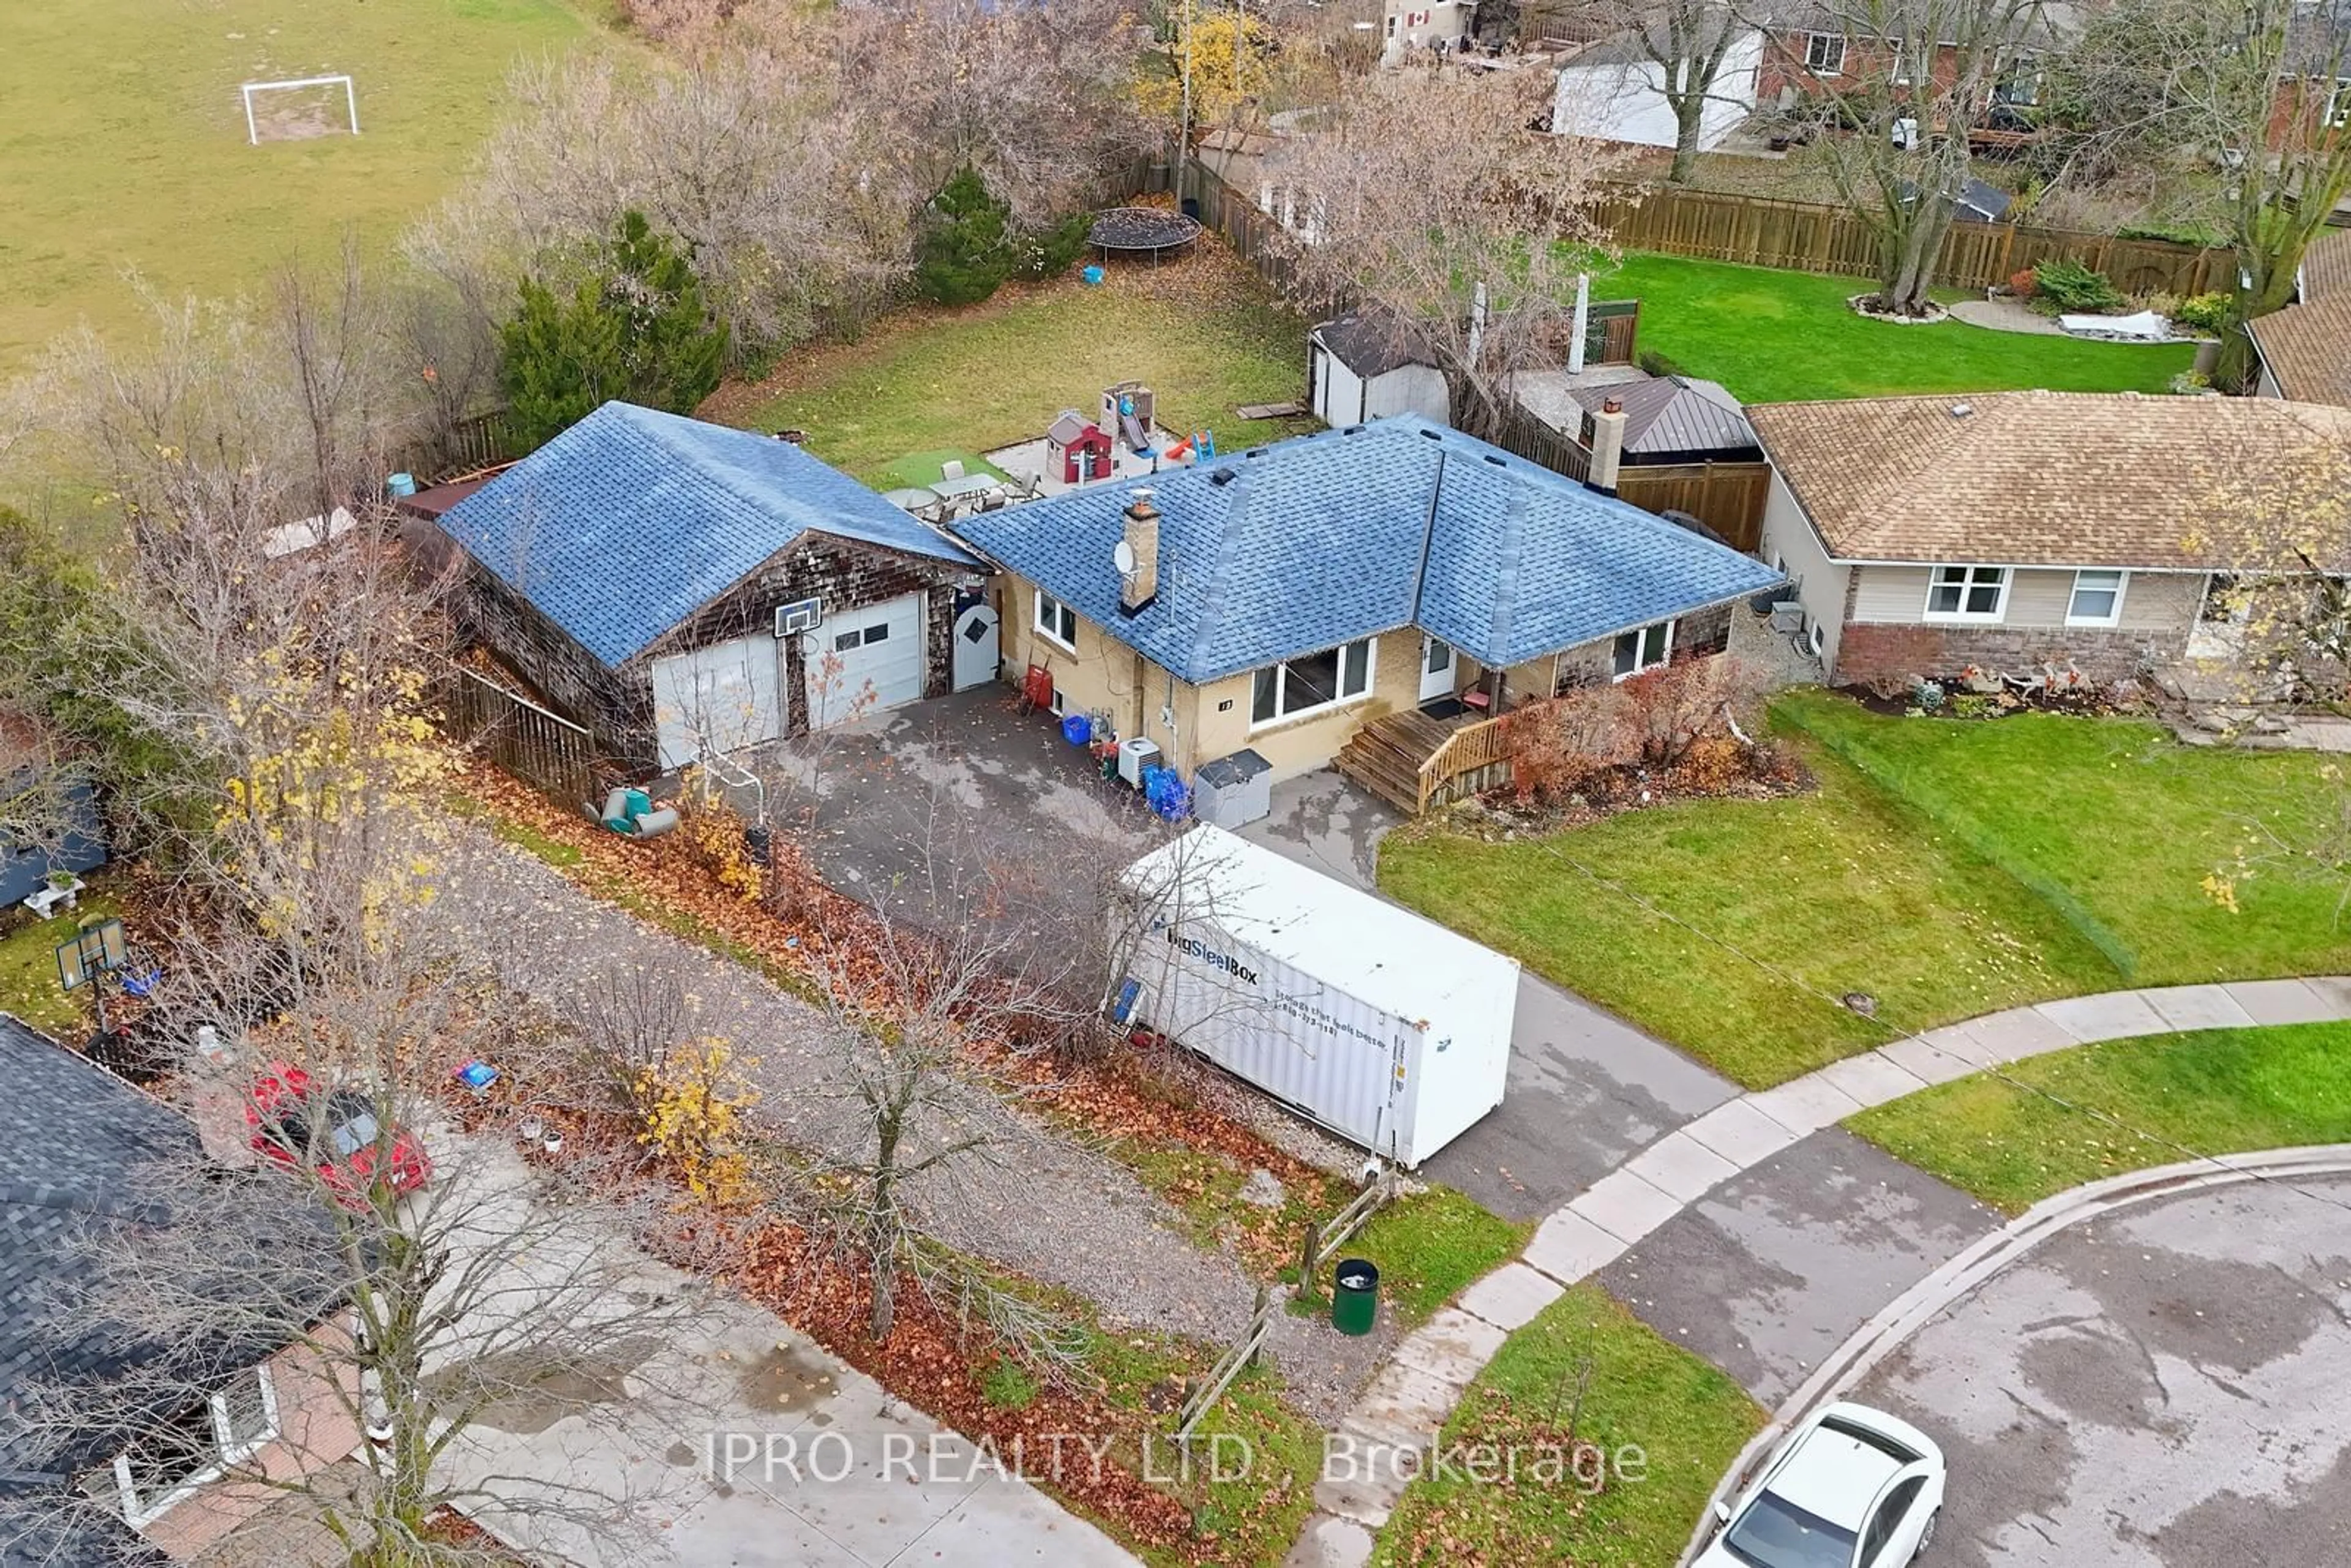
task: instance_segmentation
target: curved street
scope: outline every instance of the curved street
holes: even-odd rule
[[[1950,1568],[2203,1568],[2220,1563],[2305,1564],[2342,1562],[2351,1506],[2351,1177],[2242,1182],[2128,1207],[2063,1231],[1950,1305],[1865,1377],[1852,1396],[1915,1422],[1943,1445],[1950,1466],[1949,1495],[1933,1560]]]

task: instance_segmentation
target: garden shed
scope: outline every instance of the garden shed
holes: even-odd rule
[[[431,527],[466,563],[456,609],[463,632],[552,711],[589,730],[601,752],[632,771],[665,770],[914,702],[949,690],[956,591],[976,588],[987,573],[973,556],[883,497],[787,441],[611,402],[434,519]]]

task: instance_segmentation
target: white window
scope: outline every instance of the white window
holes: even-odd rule
[[[1364,639],[1257,670],[1253,678],[1251,724],[1254,727],[1324,710],[1367,695],[1371,690],[1375,639]]]
[[[1612,661],[1613,679],[1622,681],[1669,663],[1675,622],[1668,621],[1619,634],[1614,641]]]
[[[1938,566],[1932,571],[1924,618],[1929,621],[1970,621],[1997,622],[2002,619],[2009,583],[2007,568],[1984,566]]]
[[[1805,35],[1804,57],[1807,69],[1817,75],[1834,76],[1843,73],[1845,53],[1845,40],[1842,36],[1818,33]]]
[[[1077,616],[1071,609],[1040,588],[1036,594],[1036,629],[1068,652],[1076,653]]]
[[[114,1476],[124,1516],[134,1527],[152,1522],[198,1489],[254,1455],[280,1432],[279,1415],[274,1386],[265,1367],[256,1367],[237,1375],[226,1386],[156,1427],[114,1460]]]
[[[2122,570],[2084,570],[2077,571],[2066,616],[2067,626],[2113,626],[2118,623],[2127,573]]]
[[[1894,37],[1886,40],[1892,79],[1895,85],[1909,85],[1913,78],[1907,52],[1904,38]]]

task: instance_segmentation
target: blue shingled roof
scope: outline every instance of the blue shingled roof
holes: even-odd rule
[[[1119,614],[1120,580],[1110,559],[1134,484],[1106,485],[964,519],[956,527],[969,542],[1186,681],[1207,682],[1364,636],[1416,625],[1490,665],[1509,665],[1766,589],[1782,579],[1754,559],[1477,440],[1412,415],[1294,439],[1150,480],[1162,518],[1157,600],[1134,618]]]
[[[811,531],[965,566],[980,564],[937,532],[794,444],[751,433],[612,401],[605,404],[442,516],[438,524],[453,539],[609,667],[621,664],[726,591],[778,551]]]

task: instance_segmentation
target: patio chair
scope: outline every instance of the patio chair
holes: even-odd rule
[[[948,459],[942,464],[942,481],[958,479],[965,477],[965,466],[960,459]]]

